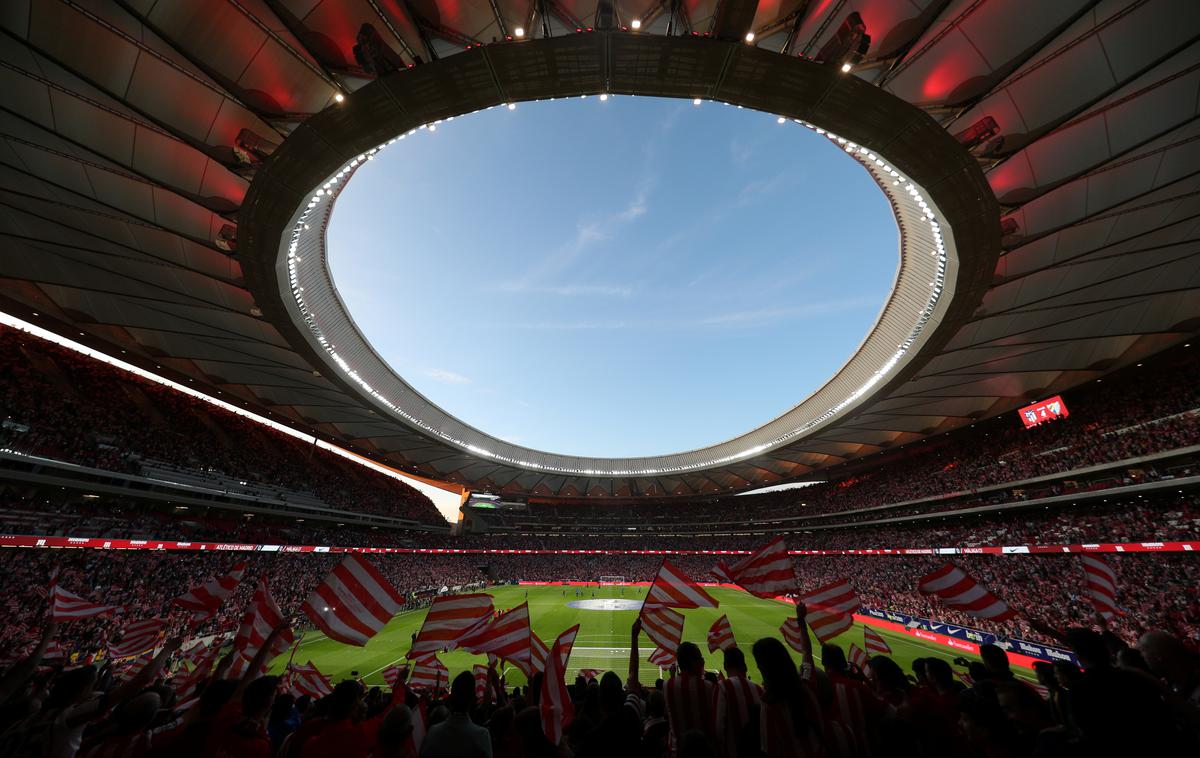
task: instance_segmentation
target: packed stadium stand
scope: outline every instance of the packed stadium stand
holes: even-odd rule
[[[0,757],[804,758],[1200,755],[1200,5],[1193,0],[788,0],[279,1],[13,0],[0,10],[0,605]],[[460,421],[415,390],[367,343],[334,288],[325,242],[334,201],[357,169],[410,131],[516,102],[597,95],[677,97],[689,108],[725,102],[823,137],[869,173],[892,208],[901,246],[895,285],[872,330],[830,381],[767,424],[706,448],[644,458],[588,458],[526,448]],[[519,160],[572,160],[515,142]],[[855,208],[837,220],[852,236]]]

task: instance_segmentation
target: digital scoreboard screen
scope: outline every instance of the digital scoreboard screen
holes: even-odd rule
[[[1025,428],[1030,428],[1048,421],[1069,417],[1069,412],[1060,395],[1023,407],[1018,412]]]

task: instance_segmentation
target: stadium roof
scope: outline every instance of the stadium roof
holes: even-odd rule
[[[610,5],[571,1],[253,0],[172,3],[39,1],[6,3],[0,14],[0,79],[8,95],[0,106],[0,235],[0,305],[12,313],[110,347],[376,454],[404,470],[481,488],[545,495],[627,496],[710,493],[775,483],[1015,408],[1139,360],[1200,331],[1200,121],[1200,5],[1186,0],[1112,2],[824,0],[618,3],[614,22],[635,30],[587,33],[608,26]],[[511,100],[605,91],[721,99],[812,122],[877,153],[919,186],[952,228],[955,261],[938,315],[886,378],[835,414],[786,439],[774,433],[821,416],[814,406],[735,454],[638,469],[610,459],[574,467],[545,452],[546,459],[499,457],[453,430],[408,422],[340,373],[287,299],[287,242],[307,196],[358,154],[422,123]],[[355,59],[355,36],[364,22],[374,26],[385,49]],[[406,66],[420,59],[425,64],[376,79],[364,67]],[[857,52],[860,21],[871,41],[860,61]],[[903,225],[906,193],[891,198]]]

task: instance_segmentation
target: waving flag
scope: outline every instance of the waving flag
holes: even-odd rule
[[[804,649],[802,645],[803,633],[796,618],[789,618],[784,621],[780,628],[781,633],[785,641],[796,651],[803,653]]]
[[[800,596],[808,609],[806,620],[818,639],[823,643],[849,629],[853,624],[853,614],[861,605],[859,598],[847,580],[841,579]]]
[[[52,618],[55,622],[60,622],[106,615],[120,608],[120,606],[108,606],[95,604],[79,596],[64,589],[54,581],[51,588]]]
[[[708,631],[707,638],[708,648],[710,653],[720,650],[724,650],[728,648],[736,647],[736,644],[731,626],[726,615],[723,615],[715,621]]]
[[[243,562],[235,565],[227,574],[210,580],[201,586],[192,589],[187,593],[173,601],[174,605],[193,612],[192,621],[193,625],[198,625],[214,617],[224,602],[237,587],[244,575],[247,564]]]
[[[121,662],[114,665],[113,670],[115,678],[121,682],[126,682],[133,678],[147,665],[153,660],[154,656],[153,650],[148,650],[135,657],[129,658]]]
[[[444,595],[436,598],[430,607],[420,630],[408,654],[408,658],[417,658],[451,649],[469,632],[473,634],[489,621],[493,612],[493,603],[491,595],[480,594]]]
[[[533,673],[539,671],[544,671],[545,665],[549,650],[545,644],[535,633],[531,631],[530,639],[531,655],[531,671],[526,674],[527,678],[532,678]]]
[[[407,664],[399,666],[390,666],[384,669],[382,674],[388,687],[394,690],[399,686],[403,684],[408,672],[409,666]]]
[[[477,702],[482,702],[486,694],[488,682],[488,666],[477,664],[472,666],[472,673],[475,683],[475,695]]]
[[[857,667],[860,671],[864,671],[869,662],[869,655],[855,644],[851,644],[849,650],[848,658],[850,663]]]
[[[457,646],[477,654],[488,653],[510,662],[528,676],[532,675],[531,633],[528,607],[527,603],[523,603],[496,618],[484,626],[469,632],[457,641]]]
[[[369,562],[355,554],[349,554],[311,593],[302,606],[304,613],[330,638],[348,645],[363,646],[397,613],[405,600]]]
[[[797,585],[792,561],[788,555],[784,539],[780,537],[771,541],[749,556],[730,566],[720,561],[712,572],[723,581],[736,584],[755,596],[769,598],[795,591]]]
[[[541,719],[543,731],[547,739],[556,746],[561,742],[564,730],[572,722],[574,714],[573,706],[564,681],[567,663],[580,625],[576,625],[561,634],[556,640],[549,654],[543,679],[540,702]]]
[[[304,666],[294,665],[289,667],[290,685],[291,691],[298,696],[306,695],[315,700],[333,693],[333,689],[328,678],[321,673],[311,661]]]
[[[449,671],[434,653],[414,660],[408,684],[412,690],[427,689],[433,691],[443,690],[447,688],[449,683]]]
[[[951,563],[946,563],[943,567],[919,580],[918,589],[923,594],[937,596],[946,606],[977,618],[998,621],[1008,620],[1016,617],[1016,613],[1011,610],[1005,602],[997,597],[960,568]]]
[[[283,615],[270,593],[265,576],[260,580],[234,640],[234,648],[240,650],[249,660],[254,657],[275,628],[283,624]],[[276,637],[268,653],[267,662],[280,655],[293,643],[295,636],[291,629],[286,629]]]
[[[144,621],[132,621],[127,623],[123,629],[120,642],[109,645],[108,650],[109,657],[113,659],[122,659],[140,655],[148,651],[152,651],[159,639],[165,624],[165,620],[160,618],[152,618]]]
[[[675,664],[677,659],[674,651],[661,648],[656,648],[651,654],[648,659],[650,664],[660,667],[669,667]]]
[[[596,679],[602,675],[604,671],[600,669],[585,668],[580,670],[580,675],[589,681]]]
[[[681,571],[665,559],[645,599],[644,606],[661,606],[688,609],[702,607],[718,607],[719,602]]]
[[[647,606],[642,609],[641,618],[644,631],[657,647],[674,652],[678,647],[681,641],[684,624],[684,615],[678,611],[670,608],[658,606]]]
[[[1116,585],[1116,575],[1110,564],[1101,557],[1086,554],[1081,556],[1082,563],[1086,579],[1085,587],[1087,595],[1097,613],[1105,620],[1110,620],[1117,614]]]
[[[876,631],[869,627],[864,625],[864,641],[866,652],[872,655],[888,655],[892,654],[892,650],[885,640]]]

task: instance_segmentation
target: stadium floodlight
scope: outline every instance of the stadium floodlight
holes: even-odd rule
[[[600,94],[599,99],[602,102],[607,101],[609,97],[608,93],[604,93]]]
[[[641,21],[638,19],[633,19],[630,25],[633,30],[639,30],[641,27]]]
[[[518,38],[524,37],[525,31],[523,27],[516,27],[514,31],[514,36]]]
[[[841,67],[841,72],[846,73],[851,72],[852,66],[849,62],[844,62]]]
[[[337,92],[334,96],[335,102],[340,103],[344,102],[345,96],[341,92]]]
[[[508,110],[513,111],[514,111],[517,107],[515,103],[508,103],[507,106]]]
[[[755,33],[752,31],[747,33],[745,36],[745,41],[748,43],[752,43],[755,38]]]
[[[697,106],[701,105],[701,99],[696,97],[693,101],[693,106]]]

